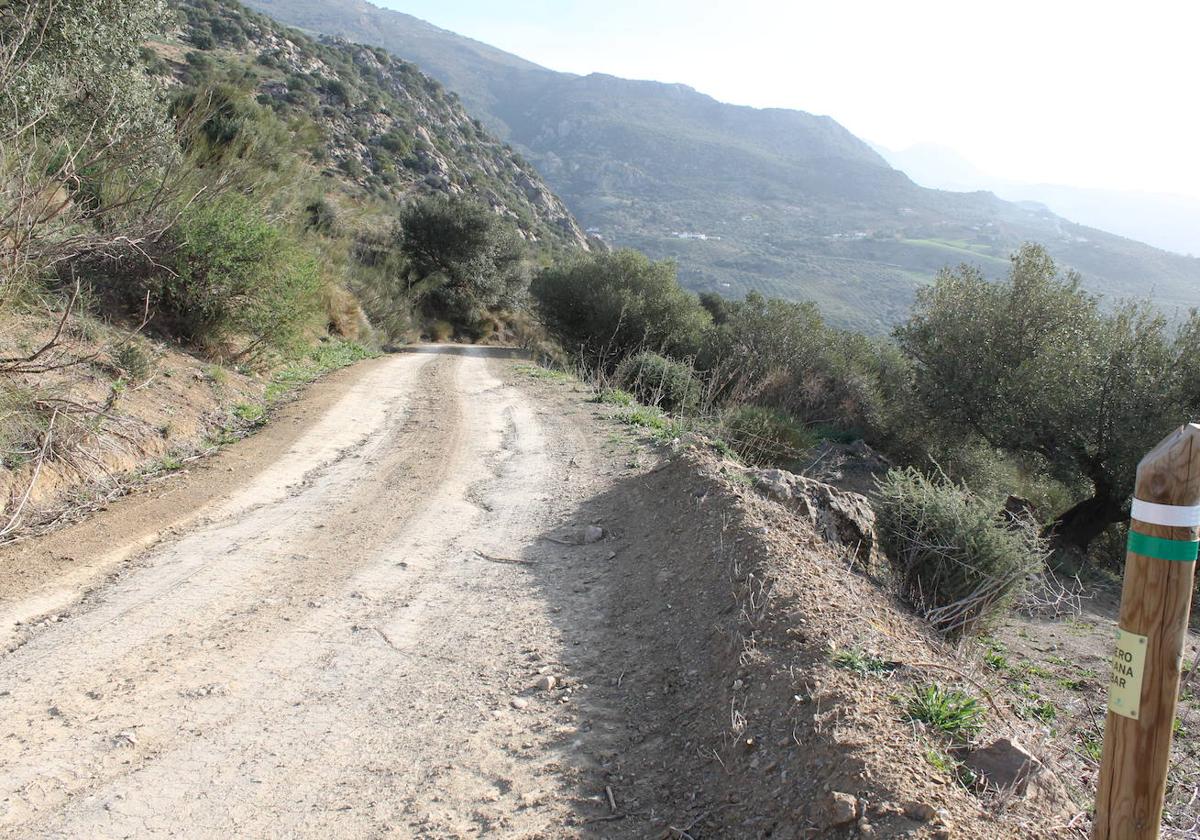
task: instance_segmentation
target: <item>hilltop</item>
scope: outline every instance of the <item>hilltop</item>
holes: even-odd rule
[[[921,188],[831,118],[780,109],[759,110],[720,103],[685,86],[558,73],[414,18],[357,0],[336,4],[310,0],[254,0],[251,5],[295,26],[385,46],[457,91],[469,110],[498,135],[524,151],[585,226],[615,244],[636,247],[655,257],[677,257],[684,282],[692,289],[738,296],[749,290],[817,302],[837,324],[878,332],[902,318],[917,288],[945,265],[968,261],[997,276],[1006,270],[1008,257],[1024,240],[1044,243],[1059,262],[1080,271],[1089,290],[1109,296],[1150,295],[1167,311],[1199,304],[1200,262],[1067,221],[1040,207],[1010,203],[986,192],[953,193]]]

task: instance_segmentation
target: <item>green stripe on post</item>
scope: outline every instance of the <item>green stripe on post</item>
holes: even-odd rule
[[[1171,561],[1188,562],[1195,562],[1200,552],[1200,542],[1193,540],[1188,541],[1174,540],[1151,536],[1130,530],[1127,547],[1129,552],[1148,557]]]

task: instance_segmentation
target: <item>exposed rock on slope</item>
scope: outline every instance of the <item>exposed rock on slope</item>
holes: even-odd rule
[[[839,490],[833,486],[779,469],[762,469],[753,472],[754,484],[772,498],[788,507],[808,523],[830,544],[843,547],[854,557],[862,569],[874,572],[881,569],[883,560],[876,538],[875,514],[867,498],[857,493]]]
[[[311,146],[315,160],[323,164],[325,175],[341,179],[379,197],[401,198],[410,192],[468,194],[514,220],[526,237],[566,246],[586,247],[586,237],[572,215],[542,180],[533,167],[466,113],[457,97],[411,64],[393,57],[381,48],[360,46],[335,38],[312,39],[228,0],[178,0],[183,18],[182,38],[194,53],[243,66],[261,101],[285,117],[313,121],[321,138]]]

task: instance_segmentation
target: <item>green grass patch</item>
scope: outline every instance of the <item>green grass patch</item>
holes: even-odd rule
[[[623,407],[630,407],[635,403],[635,399],[632,394],[624,390],[615,388],[602,388],[592,397],[591,402],[616,405]]]
[[[952,777],[956,775],[958,764],[955,760],[943,752],[931,747],[926,750],[925,755],[926,761],[934,768]]]
[[[1054,722],[1057,718],[1057,709],[1052,701],[1046,698],[1041,698],[1035,702],[1025,705],[1021,710],[1021,716],[1027,718],[1031,717],[1043,723],[1048,724]]]
[[[298,387],[307,384],[328,373],[366,359],[377,357],[379,353],[350,341],[329,341],[321,344],[303,356],[275,371],[266,389],[265,398],[267,406],[271,406]]]
[[[241,421],[249,425],[256,426],[263,425],[266,421],[266,409],[263,405],[255,403],[239,403],[234,407],[233,412],[234,416]]]
[[[1057,680],[1057,684],[1064,689],[1075,691],[1080,691],[1089,688],[1095,678],[1094,672],[1090,671],[1081,676],[1061,678]]]
[[[537,365],[521,364],[515,366],[514,370],[518,373],[533,379],[544,381],[568,382],[576,379],[573,375],[565,371],[542,367]]]
[[[619,412],[614,417],[622,424],[646,430],[659,442],[667,443],[680,437],[688,431],[686,424],[681,421],[670,418],[658,409],[645,406],[637,405]]]
[[[983,728],[984,710],[977,699],[960,690],[948,688],[936,684],[914,687],[906,703],[904,719],[910,722],[922,722],[934,729],[954,737],[965,739],[977,733]]]
[[[719,436],[709,436],[708,442],[712,449],[721,455],[726,459],[731,460],[737,463],[742,463],[741,457],[738,454],[726,440]]]
[[[1007,657],[1003,653],[993,650],[987,650],[984,655],[984,664],[991,670],[998,672],[1004,672],[1010,670],[1011,666],[1008,661]]]
[[[237,442],[241,437],[237,432],[228,427],[223,427],[209,433],[205,439],[206,444],[211,447],[218,447],[230,445]]]
[[[211,364],[206,367],[205,372],[206,377],[214,384],[219,385],[227,384],[229,375],[227,370],[222,366],[215,364]]]
[[[1044,679],[1052,679],[1055,675],[1047,669],[1032,663],[1027,663],[1022,668],[1023,672],[1028,675]]]

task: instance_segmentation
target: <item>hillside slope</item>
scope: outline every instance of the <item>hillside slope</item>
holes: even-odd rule
[[[407,62],[398,60],[381,49],[352,44],[335,38],[313,39],[232,2],[212,0],[178,0],[182,23],[179,46],[166,41],[159,50],[186,69],[216,62],[241,84],[251,85],[259,100],[293,123],[314,125],[317,131],[309,152],[323,174],[359,194],[394,202],[412,193],[469,194],[514,221],[527,238],[560,245],[586,247],[586,240],[576,220],[530,164],[466,113],[457,96]]]
[[[1110,296],[1150,294],[1168,310],[1200,303],[1200,262],[1069,222],[1040,208],[1007,203],[988,193],[955,194],[920,188],[831,119],[794,111],[753,109],[722,104],[685,86],[632,81],[600,75],[581,77],[552,71],[405,15],[355,0],[335,4],[318,0],[252,0],[253,6],[293,25],[385,46],[449,85],[492,130],[525,151],[583,223],[611,241],[679,260],[682,278],[691,288],[739,295],[752,287],[773,295],[816,300],[838,323],[878,331],[903,316],[917,286],[946,264],[967,260],[1000,274],[1010,253],[1027,239],[1044,243],[1061,262],[1082,272],[1089,289]]]

